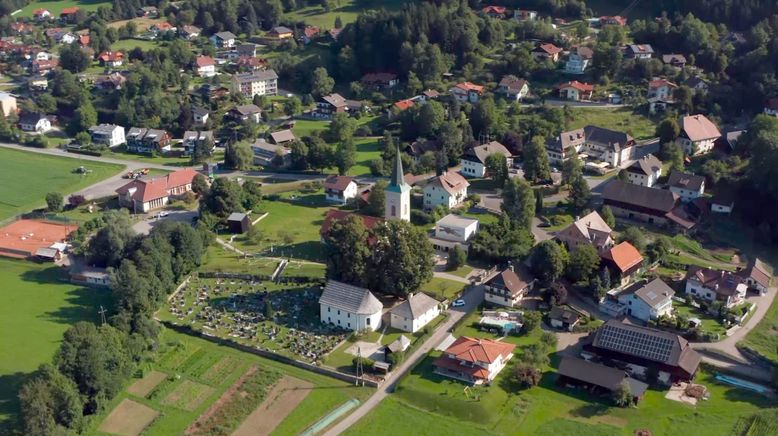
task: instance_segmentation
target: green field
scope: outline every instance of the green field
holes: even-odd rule
[[[344,25],[348,23],[356,21],[358,14],[364,10],[377,8],[398,9],[406,0],[340,0],[334,3],[337,5],[331,11],[327,12],[320,6],[313,6],[300,9],[285,15],[289,19],[303,21],[308,25],[318,26],[324,30],[334,27],[335,17],[340,17]]]
[[[622,131],[628,133],[638,140],[648,139],[654,137],[655,129],[655,125],[652,120],[642,115],[633,113],[629,108],[573,108],[573,119],[570,124],[570,129],[575,129],[583,127],[587,125],[593,125],[618,131]]]
[[[0,173],[0,220],[2,220],[44,205],[44,200],[46,193],[54,191],[60,192],[66,195],[70,193],[98,182],[121,171],[123,166],[78,159],[56,157],[29,152],[2,148],[0,152],[0,160],[3,164],[3,169]],[[75,174],[73,170],[82,165],[93,172],[85,175]]]
[[[48,264],[38,264],[27,261],[0,258],[0,299],[4,302],[0,306],[0,385],[0,434],[4,425],[11,425],[18,412],[17,392],[24,379],[41,364],[50,361],[60,342],[63,332],[72,324],[80,320],[99,321],[99,305],[110,307],[109,291],[81,287],[65,282],[67,275],[62,268]]]
[[[129,51],[137,47],[138,47],[145,51],[160,47],[159,43],[155,41],[136,39],[125,39],[117,41],[111,45],[111,49],[115,51]]]
[[[73,7],[78,7],[87,11],[92,11],[96,10],[101,6],[105,6],[110,7],[110,0],[105,0],[36,0],[24,7],[15,17],[31,17],[34,10],[39,8],[48,9],[54,17],[58,17],[61,11],[66,8]]]
[[[778,365],[778,299],[775,299],[764,317],[748,334],[745,338],[737,344],[747,347],[756,351],[773,362],[774,365]],[[775,292],[771,288],[771,292]]]

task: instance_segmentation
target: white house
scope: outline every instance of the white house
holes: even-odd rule
[[[200,127],[206,125],[209,118],[209,111],[203,107],[197,106],[193,106],[192,111],[193,121],[194,125]]]
[[[407,332],[414,333],[421,329],[440,314],[440,302],[422,292],[409,295],[407,300],[391,309],[390,314],[390,323],[391,327]]]
[[[634,59],[641,59],[645,60],[651,58],[654,52],[652,46],[648,44],[631,44],[626,47],[625,51],[626,57]]]
[[[663,315],[671,315],[673,310],[672,299],[675,293],[671,288],[660,279],[657,278],[652,281],[647,283],[644,281],[634,284],[618,294],[618,300],[625,308],[626,314],[646,322],[650,320],[654,320]]]
[[[449,89],[449,93],[456,99],[461,102],[477,103],[484,90],[484,86],[474,84],[470,82],[462,82]]]
[[[200,77],[212,77],[216,75],[216,62],[212,57],[208,56],[201,55],[196,57],[195,62],[195,70],[196,74]]]
[[[233,92],[238,93],[248,98],[252,98],[257,95],[263,96],[264,95],[272,96],[277,95],[278,90],[277,83],[278,76],[274,70],[270,69],[266,70],[247,73],[241,73],[233,75],[232,80],[232,84]]]
[[[510,266],[484,283],[485,301],[502,306],[513,307],[519,305],[523,297],[527,295],[534,285],[535,279],[526,268]]]
[[[690,265],[686,278],[685,292],[689,295],[711,301],[720,301],[727,307],[732,307],[742,302],[745,298],[748,286],[744,278],[735,273],[724,271],[719,271]]]
[[[16,98],[12,95],[5,92],[0,92],[0,110],[6,118],[17,111],[17,103]]]
[[[435,209],[438,205],[442,205],[449,209],[459,206],[464,201],[468,194],[467,191],[469,183],[463,176],[458,173],[448,171],[436,177],[429,181],[423,189],[424,207],[425,211]]]
[[[629,183],[652,188],[662,174],[662,162],[657,158],[651,154],[649,154],[637,160],[626,169],[628,178],[626,179]]]
[[[430,237],[433,247],[437,250],[447,252],[455,246],[459,246],[467,251],[469,240],[475,235],[478,230],[479,224],[478,220],[453,214],[448,214],[436,222],[434,237]]]
[[[220,48],[231,48],[235,46],[236,38],[238,37],[231,32],[227,31],[223,31],[215,34],[210,37],[210,41],[216,46]]]
[[[744,278],[745,282],[749,287],[757,290],[762,295],[767,292],[767,291],[770,286],[772,278],[772,274],[770,268],[759,259],[755,258],[750,261],[747,267],[738,273]]]
[[[575,220],[572,224],[557,233],[556,239],[563,243],[570,252],[584,245],[591,245],[601,253],[614,245],[614,241],[612,237],[613,231],[604,220],[595,210],[588,214]]]
[[[590,65],[593,58],[593,50],[588,47],[580,46],[571,52],[565,65],[565,72],[568,74],[573,74],[578,75],[583,74]]]
[[[116,190],[120,207],[127,207],[134,213],[145,213],[158,208],[163,207],[169,203],[171,197],[178,197],[191,191],[193,178],[199,173],[190,168],[175,171],[165,176],[149,179],[135,179]]]
[[[93,126],[88,129],[93,143],[106,145],[108,147],[114,147],[125,143],[125,129],[121,126],[110,124],[98,124],[100,125]]]
[[[669,189],[680,197],[682,202],[689,202],[694,200],[703,196],[705,189],[705,178],[701,176],[674,171],[672,171],[667,182]]]
[[[461,159],[461,172],[465,177],[482,178],[486,176],[486,161],[489,156],[493,154],[501,154],[506,157],[508,167],[512,167],[512,155],[504,145],[496,141],[492,141],[486,144],[480,145],[467,149]]]
[[[681,131],[679,136],[676,141],[684,150],[687,155],[697,155],[706,153],[712,150],[717,139],[722,136],[716,125],[703,115],[700,114],[696,115],[682,116],[680,125]]]
[[[491,382],[506,365],[513,356],[513,351],[516,346],[509,343],[483,338],[472,338],[463,336],[458,338],[444,351],[442,355],[433,361],[434,371],[438,374],[477,385]]]
[[[383,306],[381,302],[367,289],[329,279],[319,300],[321,321],[325,323],[332,324],[347,330],[355,331],[370,330],[374,331],[380,328]]]
[[[668,99],[672,100],[674,90],[678,88],[676,84],[670,81],[665,79],[656,78],[650,81],[649,81],[647,93],[646,97],[649,99],[653,98],[657,98],[666,100]]]
[[[341,204],[345,204],[350,200],[357,197],[357,184],[352,177],[336,175],[332,175],[327,178],[324,183],[325,197],[327,201]]]
[[[45,133],[51,130],[51,123],[49,119],[45,114],[39,113],[25,113],[20,117],[19,126],[22,131],[29,132]]]
[[[505,95],[508,100],[513,101],[520,101],[528,95],[529,91],[529,86],[528,81],[512,75],[507,75],[502,78],[498,86],[497,92]]]

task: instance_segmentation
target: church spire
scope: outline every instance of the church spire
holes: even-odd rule
[[[395,165],[392,172],[391,179],[391,185],[399,187],[404,186],[406,183],[404,179],[404,174],[400,152],[397,146],[396,152]]]

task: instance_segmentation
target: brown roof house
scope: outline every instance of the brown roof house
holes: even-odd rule
[[[703,196],[705,189],[705,178],[701,176],[679,172],[680,171],[672,171],[667,182],[670,191],[678,195],[683,202],[690,202]]]
[[[771,268],[759,259],[755,258],[750,261],[747,267],[738,273],[744,278],[745,283],[751,288],[755,289],[762,294],[764,294],[770,286],[772,278]]]
[[[554,306],[548,314],[550,325],[555,328],[570,331],[572,331],[580,321],[581,316],[577,313],[559,306]]]
[[[681,132],[676,141],[684,150],[687,155],[698,155],[710,152],[713,148],[717,140],[722,136],[717,126],[704,115],[698,114],[682,117],[680,122]]]
[[[357,194],[357,184],[353,178],[351,177],[339,175],[331,175],[326,179],[324,184],[325,194],[325,199],[330,202],[341,204],[346,204],[350,200],[356,198]]]
[[[484,283],[485,297],[485,301],[502,306],[514,307],[519,305],[523,297],[527,295],[532,289],[536,280],[528,270],[522,266],[510,266]]]
[[[627,175],[627,182],[641,186],[652,187],[662,175],[662,162],[657,158],[651,154],[649,154],[637,160],[626,169]]]
[[[425,210],[431,210],[441,205],[448,209],[454,208],[460,205],[467,197],[469,183],[461,174],[451,171],[447,171],[442,174],[430,180],[423,188],[423,204]]]
[[[597,212],[593,211],[587,215],[578,219],[557,234],[556,238],[566,246],[571,251],[582,245],[592,245],[601,253],[613,246],[614,242],[611,235],[613,231]]]
[[[626,241],[612,247],[604,252],[601,256],[604,264],[611,272],[613,278],[611,283],[619,286],[623,286],[629,283],[637,272],[641,269],[642,265],[644,259],[640,253],[633,245]]]
[[[562,52],[562,48],[558,47],[551,43],[542,43],[537,46],[531,51],[531,55],[536,62],[541,62],[547,60],[551,61],[552,63],[556,63],[559,59],[560,53]]]
[[[508,100],[513,101],[520,101],[529,94],[529,84],[527,80],[521,79],[513,75],[507,75],[502,78],[498,86],[497,92],[505,95]]]
[[[584,388],[589,394],[611,395],[619,390],[625,382],[629,389],[633,403],[640,402],[648,388],[647,384],[630,377],[624,370],[610,367],[574,357],[562,357],[557,371],[559,385],[571,385]]]
[[[705,268],[692,265],[687,270],[685,292],[689,295],[711,301],[720,301],[727,307],[731,307],[741,303],[745,298],[748,286],[744,278],[736,273]]]
[[[508,149],[502,144],[496,141],[492,141],[488,143],[468,148],[464,153],[461,159],[461,173],[466,177],[482,178],[486,176],[486,161],[489,156],[493,154],[500,154],[506,157],[508,167],[512,167],[512,156]]]
[[[668,190],[656,189],[624,182],[617,180],[613,180],[604,187],[602,196],[604,205],[608,205],[615,216],[627,219],[662,225],[669,224],[676,225],[686,230],[692,229],[696,224],[696,219],[682,204],[678,195]]]

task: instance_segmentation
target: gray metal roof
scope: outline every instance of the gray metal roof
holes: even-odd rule
[[[398,316],[409,319],[416,319],[439,304],[439,301],[436,300],[423,293],[416,293],[411,296],[405,301],[392,309],[391,313]]]
[[[642,300],[651,307],[655,307],[666,300],[667,298],[671,298],[676,293],[667,285],[661,279],[657,278],[643,286],[635,292],[635,296]]]
[[[333,280],[329,280],[326,285],[318,303],[323,304],[351,313],[367,315],[371,315],[381,311],[383,309],[383,305],[368,289],[355,286]]]

